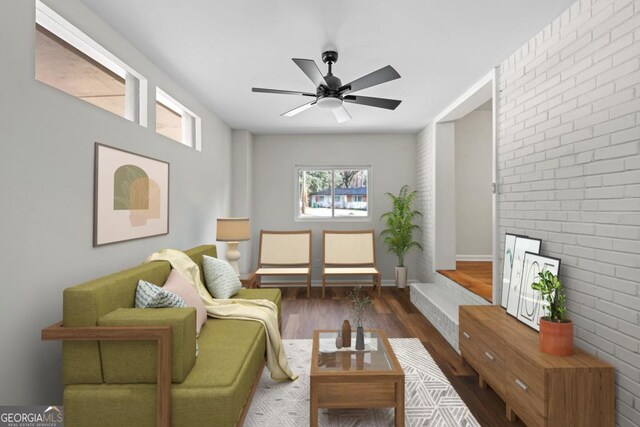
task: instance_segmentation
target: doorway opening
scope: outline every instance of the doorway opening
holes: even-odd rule
[[[498,301],[494,284],[496,273],[496,210],[495,184],[496,179],[495,114],[495,88],[494,73],[492,72],[466,92],[439,116],[434,127],[436,155],[435,218],[435,268],[437,272],[489,302]]]

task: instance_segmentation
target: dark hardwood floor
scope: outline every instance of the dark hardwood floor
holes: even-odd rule
[[[372,292],[375,313],[371,320],[371,328],[384,329],[389,338],[401,337],[410,338],[419,338],[481,425],[489,427],[514,426],[524,426],[520,421],[510,422],[505,418],[505,403],[489,388],[484,390],[479,388],[477,375],[469,368],[463,365],[459,356],[434,327],[410,302],[409,289],[402,291],[389,287],[384,287],[381,298],[375,298]],[[313,286],[310,300],[306,298],[306,288],[282,288],[282,332],[283,338],[288,339],[312,338],[313,329],[336,329],[340,327],[344,319],[349,319],[350,303],[346,297],[347,288],[327,288],[327,298],[321,299],[321,289]]]

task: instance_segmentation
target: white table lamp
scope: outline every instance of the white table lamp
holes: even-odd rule
[[[248,241],[250,238],[250,225],[249,218],[217,218],[217,233],[216,240],[219,241],[227,242],[226,259],[239,276],[238,260],[240,259],[240,253],[238,249],[238,245],[240,241]]]

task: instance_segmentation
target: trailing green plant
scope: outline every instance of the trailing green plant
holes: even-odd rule
[[[372,312],[372,301],[365,290],[363,290],[361,286],[357,286],[351,289],[350,289],[347,295],[352,304],[351,311],[351,320],[358,326],[364,326],[368,322]]]
[[[566,322],[566,297],[563,285],[562,284],[557,275],[555,275],[549,271],[543,271],[538,274],[539,278],[538,282],[534,282],[531,286],[536,291],[540,292],[543,298],[547,303],[545,309],[548,315],[544,319],[553,322]]]
[[[385,221],[386,228],[382,231],[380,235],[389,252],[394,253],[398,258],[398,267],[404,267],[404,259],[406,254],[411,250],[415,248],[422,250],[422,245],[413,239],[413,231],[421,229],[419,225],[413,224],[413,220],[418,216],[422,216],[421,212],[412,208],[417,192],[415,191],[409,191],[409,185],[403,185],[398,195],[387,193],[385,194],[391,198],[392,203],[392,207],[391,211],[384,213],[380,219]]]

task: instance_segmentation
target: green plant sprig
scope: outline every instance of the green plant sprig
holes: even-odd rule
[[[532,289],[540,292],[543,298],[548,304],[545,308],[547,314],[546,319],[552,322],[566,322],[566,297],[563,285],[562,284],[558,277],[549,271],[543,271],[538,274],[540,279],[537,283],[535,282],[531,285]]]
[[[364,326],[368,321],[372,311],[373,305],[371,299],[361,286],[357,286],[351,289],[350,289],[347,295],[353,305],[351,309],[351,320],[358,326]]]

